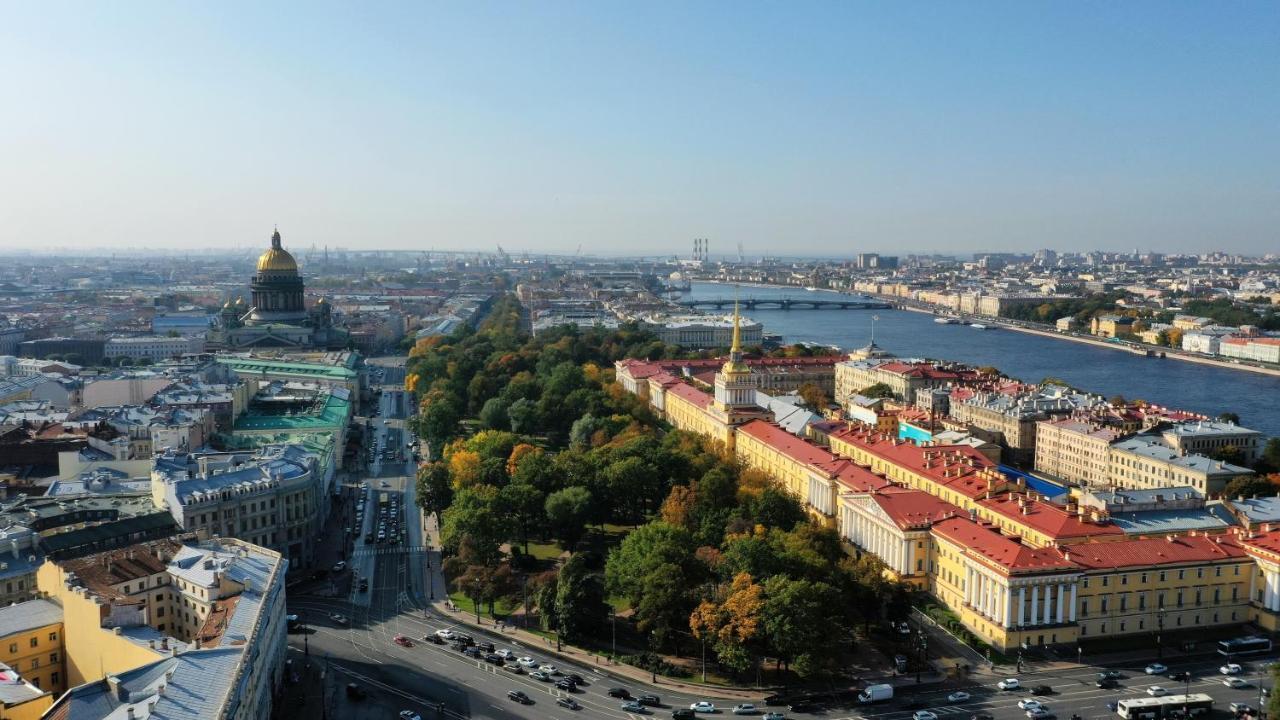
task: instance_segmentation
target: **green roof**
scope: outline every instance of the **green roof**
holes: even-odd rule
[[[310,412],[302,414],[267,414],[255,411],[253,405],[234,422],[233,432],[245,431],[256,432],[276,430],[284,432],[305,432],[310,431],[340,429],[347,423],[350,417],[350,402],[333,394],[326,394],[323,407],[317,412]]]
[[[218,362],[223,363],[238,373],[285,375],[301,378],[323,378],[345,380],[355,380],[357,372],[349,368],[317,363],[307,363],[256,358],[219,357]]]

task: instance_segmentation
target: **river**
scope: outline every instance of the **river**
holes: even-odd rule
[[[787,342],[810,342],[850,349],[865,346],[872,338],[873,316],[875,344],[900,357],[923,357],[958,361],[977,366],[989,365],[1023,381],[1036,382],[1048,376],[1058,377],[1076,387],[1110,397],[1117,395],[1211,415],[1230,410],[1240,416],[1242,425],[1272,436],[1280,436],[1280,377],[1165,359],[1149,358],[1115,350],[1003,329],[980,330],[964,325],[939,325],[930,314],[898,310],[759,310],[743,311],[745,315],[764,324],[766,332],[781,334]],[[742,286],[738,291],[741,297],[807,299],[840,296],[836,293],[772,287]],[[694,283],[686,297],[693,299],[733,297],[734,287],[715,283]]]

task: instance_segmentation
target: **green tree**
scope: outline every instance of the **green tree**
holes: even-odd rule
[[[648,581],[656,568],[666,565],[689,569],[695,547],[688,530],[657,521],[642,526],[626,536],[620,545],[611,551],[606,562],[605,577],[611,593],[627,598],[633,607],[639,606],[644,599]]]
[[[1222,412],[1217,417],[1217,421],[1239,425],[1240,423],[1240,419],[1239,415],[1233,412]]]
[[[865,397],[874,398],[891,399],[895,397],[895,394],[891,387],[884,383],[876,383],[861,390],[859,394]]]
[[[476,564],[494,565],[499,557],[499,549],[507,533],[498,501],[498,488],[486,485],[476,485],[458,490],[450,506],[444,511],[441,529],[441,541],[446,551],[457,552],[464,539],[469,541],[473,550]]]
[[[512,483],[499,490],[498,502],[505,508],[515,530],[511,539],[521,543],[527,554],[530,534],[538,529],[546,516],[545,509],[545,495],[534,486],[521,483]]]
[[[592,494],[586,488],[574,486],[551,493],[546,498],[544,508],[551,531],[560,539],[562,548],[572,549],[585,533],[587,523],[592,511]]]
[[[598,635],[605,625],[611,611],[605,600],[604,584],[599,573],[590,568],[585,554],[577,554],[570,557],[561,568],[558,578],[555,604],[557,624],[561,637],[568,642],[574,642]]]
[[[803,678],[819,677],[837,668],[842,654],[848,645],[851,634],[837,614],[831,613],[831,601],[834,596],[834,590],[827,584],[776,576],[764,582],[766,600],[762,609],[763,623],[769,646],[787,669],[792,669]]]
[[[419,467],[416,480],[416,499],[420,507],[428,514],[435,514],[440,515],[451,504],[453,497],[453,491],[448,468],[445,463],[437,461],[426,463]]]
[[[511,430],[518,433],[527,433],[533,431],[537,420],[537,414],[536,405],[526,398],[518,398],[507,409],[509,424]]]
[[[491,398],[484,403],[477,419],[487,428],[498,430],[508,430],[510,426],[510,419],[507,413],[508,405],[499,398]]]
[[[635,618],[638,630],[648,635],[653,649],[659,649],[666,647],[678,638],[677,632],[687,625],[692,604],[689,579],[681,566],[671,563],[663,563],[651,569],[643,581],[645,587],[639,603],[635,607]]]
[[[1280,493],[1280,487],[1275,484],[1265,477],[1254,475],[1250,475],[1237,478],[1227,483],[1223,490],[1223,497],[1232,498],[1273,497]]]

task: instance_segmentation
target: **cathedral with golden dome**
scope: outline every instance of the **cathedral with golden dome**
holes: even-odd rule
[[[270,246],[259,258],[249,285],[251,300],[247,303],[242,296],[223,305],[219,325],[210,332],[207,342],[212,349],[236,350],[260,348],[298,348],[339,349],[347,345],[349,337],[346,332],[334,326],[331,306],[322,298],[307,309],[304,299],[304,283],[295,258],[283,247],[280,233],[277,229],[271,237]]]

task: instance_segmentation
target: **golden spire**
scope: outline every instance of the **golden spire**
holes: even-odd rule
[[[734,322],[732,338],[732,345],[730,351],[731,357],[737,355],[741,355],[740,338],[740,324],[739,303],[737,297],[735,297],[734,316]]]

